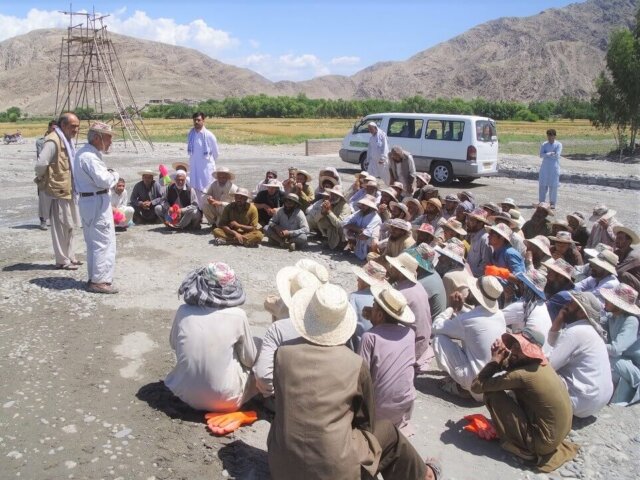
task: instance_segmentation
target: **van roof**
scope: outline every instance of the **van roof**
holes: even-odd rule
[[[364,118],[367,119],[371,117],[392,116],[395,118],[420,118],[454,120],[460,119],[481,120],[488,120],[495,121],[489,117],[483,116],[466,115],[448,114],[424,113],[404,113],[388,112],[386,113],[379,113],[366,115]]]

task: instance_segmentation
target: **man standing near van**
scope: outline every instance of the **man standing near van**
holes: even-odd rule
[[[547,191],[549,191],[549,202],[554,210],[557,202],[557,193],[559,184],[560,172],[559,163],[562,150],[562,144],[556,141],[556,129],[549,129],[546,131],[547,137],[547,141],[542,144],[540,150],[540,156],[542,163],[539,174],[539,203],[545,202]]]
[[[389,152],[388,140],[386,135],[378,126],[375,122],[368,122],[368,129],[371,135],[368,145],[367,154],[368,167],[366,172],[377,178],[382,179],[388,186],[390,183],[390,177],[388,156]]]

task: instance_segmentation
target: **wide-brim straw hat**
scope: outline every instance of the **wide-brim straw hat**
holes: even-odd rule
[[[377,210],[378,206],[375,201],[374,197],[370,195],[365,195],[363,198],[357,201],[357,204],[364,205],[374,209]]]
[[[614,216],[617,212],[609,208],[604,205],[597,205],[594,209],[590,218],[589,217],[589,221],[594,222],[598,221],[602,218],[608,219]]]
[[[599,292],[603,298],[618,308],[632,315],[640,316],[640,309],[637,305],[638,292],[629,285],[621,283],[614,288],[613,289],[605,288],[600,289]]]
[[[295,293],[289,308],[290,319],[299,335],[312,343],[324,346],[331,346],[344,345],[354,333],[357,325],[357,314],[349,302],[346,292],[339,286],[328,283],[316,288],[305,288]]]
[[[431,204],[437,208],[439,210],[437,211],[442,211],[442,202],[437,198],[429,198],[429,199],[425,201],[425,206],[426,208],[426,204]]]
[[[404,252],[396,257],[385,256],[385,258],[389,264],[399,271],[403,276],[415,284],[417,281],[417,275],[418,261],[414,257],[407,253]]]
[[[599,267],[611,274],[616,275],[616,268],[619,258],[613,251],[605,250],[599,252],[597,256],[589,259],[589,263]]]
[[[414,257],[417,262],[418,262],[418,266],[429,273],[434,273],[433,261],[436,253],[434,248],[425,243],[422,243],[409,248],[404,252]]]
[[[385,267],[379,263],[374,261],[368,261],[363,267],[355,266],[351,268],[355,275],[366,283],[371,286],[375,285],[380,286],[387,285],[386,276],[387,271]]]
[[[267,188],[276,188],[281,189],[282,187],[282,182],[276,179],[270,179],[270,180],[261,184],[263,186]]]
[[[392,209],[390,208],[396,207],[406,214],[408,214],[408,208],[406,204],[401,202],[391,201],[389,204],[389,208]]]
[[[555,214],[554,210],[552,209],[550,204],[545,202],[540,202],[542,203],[534,204],[534,205],[536,209],[540,209],[544,210],[547,214],[547,216],[554,216]]]
[[[317,288],[322,284],[315,275],[307,271],[295,266],[285,266],[276,273],[276,284],[277,290],[285,305],[290,308],[293,295],[298,291],[304,288]]]
[[[137,173],[139,176],[150,175],[155,177],[157,174],[153,170],[147,169],[143,169],[145,170],[138,171]]]
[[[215,178],[217,173],[225,173],[229,175],[231,180],[235,180],[236,177],[234,173],[227,167],[217,167],[213,173],[212,174],[213,178],[214,176]]]
[[[570,232],[566,231],[561,231],[556,234],[556,236],[548,236],[549,240],[554,242],[561,243],[576,244],[577,242],[572,239],[571,234]]]
[[[297,170],[297,174],[301,174],[305,176],[306,180],[307,183],[311,181],[312,180],[312,176],[305,170]]]
[[[594,327],[599,334],[603,331],[600,325],[600,315],[602,308],[600,301],[592,292],[585,292],[569,291],[569,295],[576,303],[586,316],[586,320]]]
[[[453,238],[448,241],[442,246],[435,246],[434,249],[442,255],[444,255],[460,264],[461,265],[465,265],[464,252],[465,254],[464,246],[461,241],[456,238]]]
[[[506,205],[512,207],[513,209],[517,209],[517,206],[515,202],[512,198],[506,197],[501,203],[500,201],[500,205]]]
[[[516,274],[516,277],[534,292],[537,296],[545,301],[546,297],[544,290],[547,281],[545,275],[539,270],[534,269],[524,272],[520,272]]]
[[[546,365],[548,361],[541,347],[536,343],[537,339],[531,334],[531,329],[527,327],[521,333],[504,333],[501,337],[503,343],[508,347],[511,343],[512,340],[517,342],[523,354],[530,359],[539,359],[541,365]],[[541,333],[537,332],[541,336],[544,342],[544,337]]]
[[[519,229],[520,225],[517,220],[513,219],[509,213],[504,212],[500,212],[495,215],[488,217],[489,221],[494,224],[499,223],[497,222],[501,220],[507,222],[508,226],[513,230]]]
[[[498,300],[503,292],[503,287],[495,276],[484,276],[474,281],[470,279],[468,286],[469,289],[478,303],[491,313],[495,313],[500,310]]]
[[[397,196],[397,192],[393,189],[390,187],[385,187],[380,189],[380,192],[388,194],[392,199],[392,201],[398,202]]]
[[[334,194],[340,197],[341,198],[346,200],[346,198],[341,186],[340,185],[336,185],[332,188],[325,189],[325,193],[326,192],[330,194]]]
[[[408,207],[408,204],[411,203],[415,205],[418,209],[418,213],[419,215],[423,215],[424,213],[424,209],[421,203],[418,199],[412,197],[408,197],[403,199],[402,203]]]
[[[543,235],[539,235],[529,239],[525,239],[524,242],[526,244],[533,245],[538,248],[541,252],[547,256],[551,256],[550,248],[550,239]]]
[[[406,324],[411,324],[415,323],[415,315],[407,303],[406,297],[399,291],[389,286],[376,286],[371,286],[371,292],[376,303],[389,315],[400,322]]]
[[[463,236],[467,235],[467,231],[465,230],[460,222],[454,218],[450,218],[450,219],[443,223],[442,226],[443,228],[447,228],[453,231],[458,234]]]
[[[490,226],[491,222],[486,211],[485,210],[480,208],[476,208],[471,212],[466,213],[466,216],[477,220],[486,224]]]
[[[575,268],[563,259],[561,258],[555,259],[550,258],[541,262],[548,270],[552,270],[565,278],[570,281],[573,282],[575,274]]]
[[[311,273],[316,276],[321,283],[327,283],[329,280],[329,273],[326,267],[320,263],[314,260],[306,258],[298,260],[295,264],[296,267],[307,271]]]
[[[585,218],[583,213],[581,212],[576,211],[569,214],[566,216],[567,222],[571,218],[573,218],[581,226],[583,226],[585,222]]]
[[[427,173],[423,172],[417,172],[416,175],[416,179],[420,179],[422,181],[426,184],[430,184],[429,183],[431,179],[431,175]]]
[[[331,176],[327,175],[320,175],[319,180],[320,185],[321,185],[326,181],[330,181],[334,186],[338,184],[338,180]]]
[[[405,220],[397,218],[388,219],[385,223],[387,227],[392,228],[396,228],[404,231],[408,233],[412,231],[412,227],[411,223]]]
[[[178,169],[184,170],[188,172],[189,170],[189,163],[181,161],[177,161],[172,163],[172,168],[175,170],[180,170]]]
[[[631,238],[631,244],[634,245],[640,243],[640,236],[634,231],[627,227],[623,226],[614,226],[613,229],[614,234],[621,232],[625,234]]]
[[[493,231],[506,240],[510,245],[511,241],[512,229],[508,225],[502,224],[495,225],[489,225],[484,227],[487,232]]]

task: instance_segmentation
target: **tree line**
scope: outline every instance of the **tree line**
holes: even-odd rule
[[[434,113],[460,114],[485,116],[498,120],[516,120],[531,121],[546,120],[550,118],[589,119],[593,117],[594,109],[590,102],[571,97],[563,97],[557,101],[549,101],[525,103],[510,101],[491,101],[479,98],[471,100],[438,98],[432,99],[416,96],[397,101],[380,99],[346,100],[311,99],[302,94],[294,97],[284,96],[273,97],[265,95],[253,95],[240,98],[227,98],[223,100],[209,100],[193,105],[181,103],[147,106],[143,112],[144,118],[190,118],[194,111],[201,111],[211,117],[242,118],[339,118],[352,119],[379,112]]]

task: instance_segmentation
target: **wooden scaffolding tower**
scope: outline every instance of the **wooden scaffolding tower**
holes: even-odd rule
[[[145,127],[141,113],[134,99],[113,43],[109,37],[106,26],[102,21],[108,16],[98,16],[94,13],[74,12],[64,12],[70,19],[66,37],[62,38],[60,54],[56,102],[56,115],[68,111],[78,112],[80,117],[87,119],[102,119],[112,124],[113,128],[121,130],[125,145],[129,139],[137,153],[153,151],[153,144]]]

